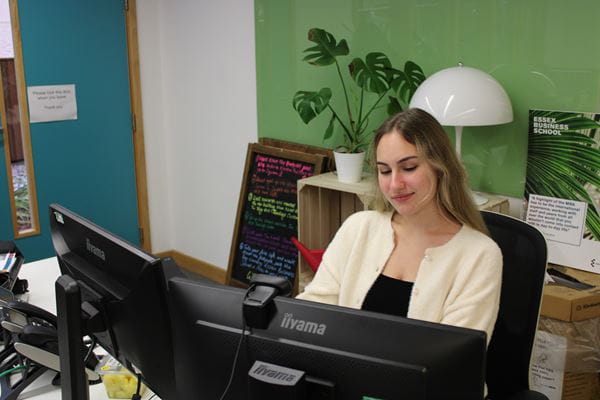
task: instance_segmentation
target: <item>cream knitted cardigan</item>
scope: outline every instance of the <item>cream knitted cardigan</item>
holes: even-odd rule
[[[498,312],[502,270],[502,255],[494,240],[464,224],[459,232],[442,246],[427,249],[418,271],[411,294],[407,317],[422,320],[476,329],[485,331],[489,343]],[[391,222],[392,212],[363,211],[352,215],[344,222],[325,252],[322,262],[313,280],[297,298],[360,309],[367,293],[382,270],[394,247],[394,234]]]

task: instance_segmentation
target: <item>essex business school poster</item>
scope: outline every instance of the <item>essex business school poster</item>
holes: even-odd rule
[[[593,272],[600,273],[600,152],[600,113],[594,113],[530,110],[529,119],[528,155],[525,194],[528,201],[527,222],[537,227],[544,235],[548,244],[549,262],[572,267]]]

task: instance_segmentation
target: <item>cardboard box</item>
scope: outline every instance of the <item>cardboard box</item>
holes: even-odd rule
[[[537,356],[532,359],[532,377],[537,383],[541,392],[547,395],[550,400],[600,400],[600,387],[598,377],[600,366],[600,337],[596,334],[600,329],[600,274],[564,267],[549,265],[554,268],[581,282],[595,286],[591,288],[580,290],[557,284],[547,284],[544,288],[536,345]]]
[[[597,374],[593,373],[571,373],[565,372],[563,381],[562,400],[589,400],[594,398],[592,395],[594,386],[597,385]]]
[[[540,311],[541,315],[565,321],[579,321],[600,316],[600,274],[596,274],[585,271],[564,267],[549,265],[549,268],[552,267],[580,281],[594,286],[594,288],[583,290],[579,290],[556,284],[547,284],[544,288],[541,309]]]

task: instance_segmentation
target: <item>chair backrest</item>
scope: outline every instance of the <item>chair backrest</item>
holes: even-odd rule
[[[500,248],[503,255],[503,278],[498,319],[488,348],[487,367],[487,382],[490,398],[501,398],[506,395],[525,390],[529,387],[528,379],[531,354],[537,326],[547,260],[547,248],[545,239],[537,229],[522,221],[506,215],[483,211],[482,215],[492,237]]]

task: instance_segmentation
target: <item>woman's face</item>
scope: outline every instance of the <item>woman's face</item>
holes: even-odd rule
[[[410,216],[437,207],[435,202],[437,183],[437,178],[432,168],[418,152],[415,146],[406,141],[401,133],[393,131],[382,136],[376,150],[376,154],[378,182],[380,189],[397,213],[403,216]]]

